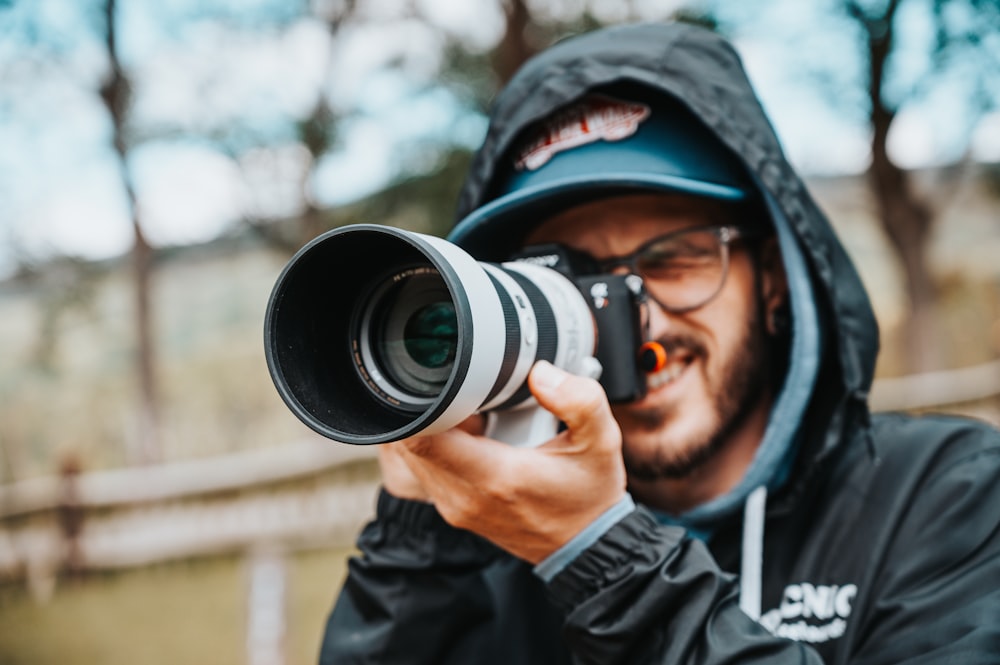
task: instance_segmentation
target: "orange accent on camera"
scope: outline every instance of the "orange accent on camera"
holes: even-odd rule
[[[664,368],[668,360],[668,354],[665,348],[659,343],[655,341],[647,341],[640,346],[639,351],[639,364],[641,369],[648,373],[654,373]]]

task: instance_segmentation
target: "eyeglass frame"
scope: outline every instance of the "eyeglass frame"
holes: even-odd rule
[[[610,273],[615,269],[622,266],[627,267],[631,273],[640,277],[644,280],[651,279],[643,276],[638,268],[637,261],[641,254],[650,247],[672,237],[694,232],[710,230],[715,234],[720,243],[722,270],[721,278],[717,287],[706,299],[696,304],[683,307],[670,307],[665,304],[646,288],[646,295],[667,312],[674,314],[682,314],[696,310],[708,304],[718,296],[727,281],[730,263],[730,244],[736,241],[760,238],[762,234],[760,230],[731,224],[714,224],[697,226],[677,230],[651,238],[629,253],[604,259],[598,259],[591,257],[600,273]]]

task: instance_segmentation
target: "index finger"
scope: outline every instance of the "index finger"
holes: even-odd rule
[[[529,375],[529,385],[537,401],[566,425],[575,438],[580,437],[587,440],[614,440],[620,437],[620,431],[613,416],[604,390],[596,380],[571,374],[544,361],[537,362]]]

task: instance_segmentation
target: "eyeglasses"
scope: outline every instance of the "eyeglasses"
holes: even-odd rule
[[[755,232],[735,226],[704,226],[680,230],[651,239],[629,254],[595,261],[601,273],[609,273],[622,266],[642,278],[647,294],[665,310],[674,313],[684,313],[698,308],[710,302],[721,290],[727,277],[729,266],[730,244],[737,240],[755,237]]]

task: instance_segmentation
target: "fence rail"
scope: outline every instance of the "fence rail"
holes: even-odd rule
[[[252,549],[277,542],[280,546],[347,545],[373,512],[378,476],[373,447],[339,445],[318,438],[269,449],[155,466],[32,479],[0,487],[0,579],[25,579],[36,592],[44,594],[60,570],[100,570],[142,565],[165,560]],[[1000,360],[975,367],[878,381],[872,389],[872,403],[874,410],[917,410],[975,402],[987,405],[988,418],[996,422],[1000,400]]]
[[[373,511],[378,478],[371,447],[343,446],[318,438],[276,448],[156,466],[34,479],[0,487],[0,579],[26,579],[36,595],[46,596],[59,571],[105,570],[144,565],[167,560],[251,550],[274,542],[290,548],[348,544]]]
[[[109,508],[125,504],[130,505],[168,501],[244,489],[251,486],[265,485],[314,476],[355,461],[374,458],[374,449],[364,446],[344,446],[319,438],[303,440],[289,445],[204,459],[170,463],[153,466],[90,472],[78,477],[76,503],[87,508]],[[0,487],[0,520],[57,508],[63,500],[66,479],[57,475],[20,481]]]
[[[920,410],[988,400],[1000,396],[1000,360],[971,367],[892,378],[879,379],[872,387],[871,403],[874,410]]]

